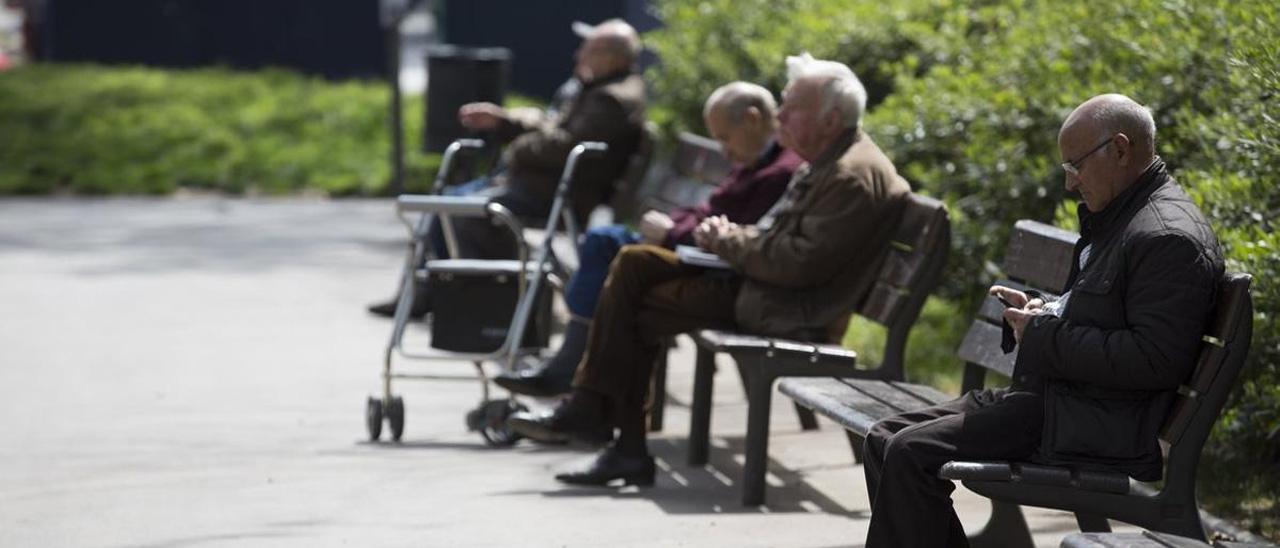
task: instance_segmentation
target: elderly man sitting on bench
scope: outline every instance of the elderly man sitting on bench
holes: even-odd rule
[[[1112,94],[1093,97],[1075,109],[1064,122],[1058,137],[1066,188],[1080,193],[1084,202],[1079,212],[1081,231],[1065,295],[1053,302],[1003,286],[991,287],[991,293],[1006,302],[1006,352],[1019,345],[1010,388],[973,391],[952,402],[887,418],[873,426],[865,440],[865,473],[873,511],[866,544],[867,548],[967,546],[967,538],[951,505],[952,482],[938,477],[939,468],[950,460],[1023,460],[1121,472],[1148,482],[1162,477],[1162,457],[1156,436],[1178,387],[1190,374],[1224,267],[1217,241],[1202,213],[1168,173],[1164,161],[1155,155],[1156,126],[1149,111],[1126,96]]]
[[[588,231],[579,249],[580,267],[568,283],[565,299],[571,315],[560,350],[542,366],[503,374],[494,379],[497,384],[514,392],[536,396],[552,396],[569,392],[572,378],[586,348],[587,334],[610,264],[623,246],[641,242],[671,249],[678,245],[694,245],[693,231],[705,218],[724,215],[731,223],[753,224],[782,196],[793,173],[803,161],[799,156],[781,146],[775,139],[777,124],[775,118],[776,104],[771,93],[763,87],[745,82],[734,82],[716,89],[706,101],[703,114],[707,130],[720,144],[726,156],[735,167],[704,204],[676,209],[669,214],[653,210],[644,213],[636,233],[621,225],[599,227]]]
[[[720,256],[733,270],[709,275],[703,268],[681,263],[676,253],[662,247],[642,244],[625,247],[613,262],[590,329],[586,352],[575,376],[573,394],[550,414],[516,413],[507,424],[528,437],[549,441],[574,438],[598,442],[612,440],[614,425],[620,432],[616,442],[598,454],[587,467],[555,476],[570,484],[605,485],[617,479],[629,484],[651,485],[655,477],[654,459],[647,452],[644,411],[653,365],[664,337],[701,328],[738,328],[769,335],[825,341],[846,328],[849,315],[870,289],[911,190],[892,164],[860,126],[867,93],[848,66],[806,55],[787,58],[789,80],[778,117],[780,143],[809,162],[797,172],[780,201],[754,225],[735,224],[720,216],[706,218],[694,233],[699,246]]]
[[[476,194],[489,196],[518,216],[535,219],[546,217],[553,201],[555,189],[572,146],[584,141],[603,141],[610,147],[602,159],[584,161],[574,179],[568,204],[579,221],[584,221],[594,207],[605,200],[639,144],[645,119],[645,87],[634,66],[642,47],[637,32],[621,19],[612,19],[595,26],[575,23],[574,30],[585,39],[575,55],[574,77],[581,87],[552,113],[532,109],[506,109],[491,103],[469,103],[459,110],[460,123],[469,130],[491,132],[498,141],[511,143],[504,149],[505,172],[446,189],[446,193],[456,195]],[[482,219],[458,219],[454,221],[460,255],[470,258],[515,258],[516,244],[503,230]],[[443,234],[437,219],[430,229],[433,252],[439,259],[446,256]],[[421,318],[429,308],[428,291],[417,291],[410,315]],[[371,313],[390,317],[395,313],[396,300],[368,306]]]

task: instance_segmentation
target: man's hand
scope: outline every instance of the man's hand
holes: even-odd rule
[[[997,285],[989,288],[989,294],[1002,302],[1006,307],[1002,314],[1003,318],[1009,323],[1014,333],[1015,339],[1020,343],[1024,329],[1031,318],[1036,315],[1044,313],[1043,308],[1044,302],[1040,299],[1029,299],[1023,291]]]
[[[699,247],[709,250],[712,243],[719,237],[736,225],[722,215],[705,218],[694,231],[694,237],[695,241]]]
[[[459,120],[462,126],[472,131],[482,131],[495,129],[506,116],[504,109],[492,103],[483,102],[464,104],[458,111]]]
[[[645,243],[660,245],[665,241],[669,232],[674,226],[674,221],[667,215],[661,212],[654,210],[649,210],[642,217],[639,224],[639,231]]]

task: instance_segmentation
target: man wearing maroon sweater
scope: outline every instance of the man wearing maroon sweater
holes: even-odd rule
[[[760,86],[745,82],[734,82],[716,89],[704,105],[704,121],[711,136],[718,141],[734,168],[706,202],[695,206],[678,208],[668,213],[650,210],[641,218],[638,234],[621,225],[600,227],[589,231],[579,249],[580,268],[567,285],[566,300],[571,316],[562,346],[556,355],[540,366],[500,375],[495,382],[513,392],[537,396],[550,396],[569,392],[572,378],[586,346],[587,335],[599,295],[609,271],[609,265],[624,245],[643,242],[673,248],[678,245],[695,245],[693,234],[695,228],[707,217],[722,216],[736,224],[753,224],[771,208],[785,190],[793,172],[804,162],[798,155],[781,147],[774,138],[776,104],[771,93]]]

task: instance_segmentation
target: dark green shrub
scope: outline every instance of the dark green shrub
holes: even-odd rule
[[[90,193],[167,193],[180,186],[235,192],[251,190],[277,194],[307,189],[338,195],[383,193],[389,180],[388,94],[385,84],[374,82],[335,83],[277,70],[248,73],[220,69],[168,70],[70,65],[30,65],[0,74],[0,194],[61,192]],[[409,144],[410,184],[424,189],[439,160],[418,155]],[[405,125],[410,144],[422,129],[422,101],[406,100]]]

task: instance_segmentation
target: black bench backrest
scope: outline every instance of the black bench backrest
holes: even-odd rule
[[[1074,245],[1078,238],[1077,234],[1035,221],[1021,220],[1016,223],[1008,244],[1002,267],[1007,278],[994,283],[1022,290],[1035,289],[1054,297],[1062,292],[1069,274]],[[972,323],[957,353],[966,363],[962,392],[982,387],[988,370],[1007,376],[1011,375],[1017,352],[1006,354],[1001,350],[1003,305],[996,298],[988,296],[984,299],[977,317]]]
[[[671,160],[670,168],[660,175],[659,179],[642,202],[642,208],[666,211],[676,207],[689,206],[701,203],[707,199],[717,184],[727,176],[731,169],[730,163],[714,140],[689,133],[683,133],[679,136],[676,148]]]
[[[1162,429],[1160,437],[1168,449],[1168,463],[1170,468],[1188,466],[1194,469],[1198,460],[1201,447],[1220,413],[1244,363],[1251,342],[1253,306],[1249,291],[1252,276],[1242,273],[1226,273],[1219,283],[1217,300],[1191,379],[1182,389]]]
[[[940,279],[950,247],[950,230],[949,219],[945,204],[934,198],[911,193],[904,209],[876,281],[856,313],[888,328],[885,352],[880,368],[890,378],[901,379],[906,339],[928,296]]]
[[[636,151],[632,154],[624,171],[615,184],[610,194],[609,201],[610,206],[613,211],[615,220],[633,219],[639,213],[636,195],[652,162],[658,138],[657,127],[651,122],[645,122]]]

